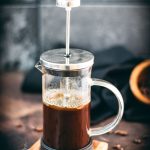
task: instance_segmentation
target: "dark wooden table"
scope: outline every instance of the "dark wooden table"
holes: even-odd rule
[[[0,150],[24,150],[29,147],[37,140],[42,136],[42,132],[38,131],[35,131],[35,128],[42,128],[42,102],[41,95],[32,94],[28,94],[22,93],[20,88],[24,75],[21,73],[6,73],[1,75],[0,80],[1,78],[0,101],[0,107],[1,105],[0,112]],[[139,123],[127,122],[123,120],[121,122],[115,130],[124,130],[128,132],[128,136],[122,136],[110,133],[102,136],[96,137],[95,139],[106,141],[109,143],[109,150],[113,149],[112,147],[116,144],[121,144],[125,150],[150,150],[150,123]],[[141,144],[136,144],[132,141],[136,138],[141,138]],[[112,119],[105,120],[100,124],[102,125],[111,120]],[[145,139],[142,137],[146,135]]]

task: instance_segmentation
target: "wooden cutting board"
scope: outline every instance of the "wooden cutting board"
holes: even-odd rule
[[[95,140],[93,140],[93,150],[108,150],[108,143]],[[37,141],[33,144],[31,148],[28,149],[31,150],[40,150],[40,140]]]

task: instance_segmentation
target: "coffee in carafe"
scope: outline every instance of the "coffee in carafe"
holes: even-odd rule
[[[69,98],[68,99],[67,105],[65,107],[63,106],[64,94],[62,93],[55,93],[55,94],[52,98],[44,99],[43,103],[44,123],[44,128],[43,139],[45,144],[56,149],[69,150],[77,150],[84,147],[88,144],[90,140],[90,136],[89,136],[87,131],[89,130],[90,126],[90,101],[87,101],[87,103],[80,105],[79,105],[78,101],[82,101],[81,100],[82,97],[78,96],[74,96]],[[56,103],[55,104],[55,105],[52,104]],[[52,102],[55,101],[54,103]]]

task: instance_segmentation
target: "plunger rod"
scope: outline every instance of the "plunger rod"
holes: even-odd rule
[[[71,12],[71,8],[80,6],[80,0],[56,0],[56,5],[59,7],[65,8],[66,10],[66,52],[65,54],[66,64],[69,64],[69,60],[71,55],[70,54],[70,22]],[[69,99],[70,95],[69,88],[70,90],[69,85],[69,77],[66,77],[65,80],[65,98],[63,102],[63,105],[66,106],[67,106],[67,100]]]
[[[68,7],[66,9],[66,57],[69,58],[70,56],[70,21],[71,9],[72,8]]]
[[[69,58],[67,59],[66,60],[67,64],[68,63],[70,55],[70,15],[71,9],[75,7],[79,7],[80,5],[80,0],[56,0],[56,6],[61,7],[66,9],[66,55],[65,53],[66,58]]]

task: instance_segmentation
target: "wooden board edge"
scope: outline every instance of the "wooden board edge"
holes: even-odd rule
[[[108,150],[108,143],[95,140],[93,140],[93,149],[96,150]],[[30,150],[40,150],[40,139],[34,143],[31,147],[32,148],[27,149]]]

